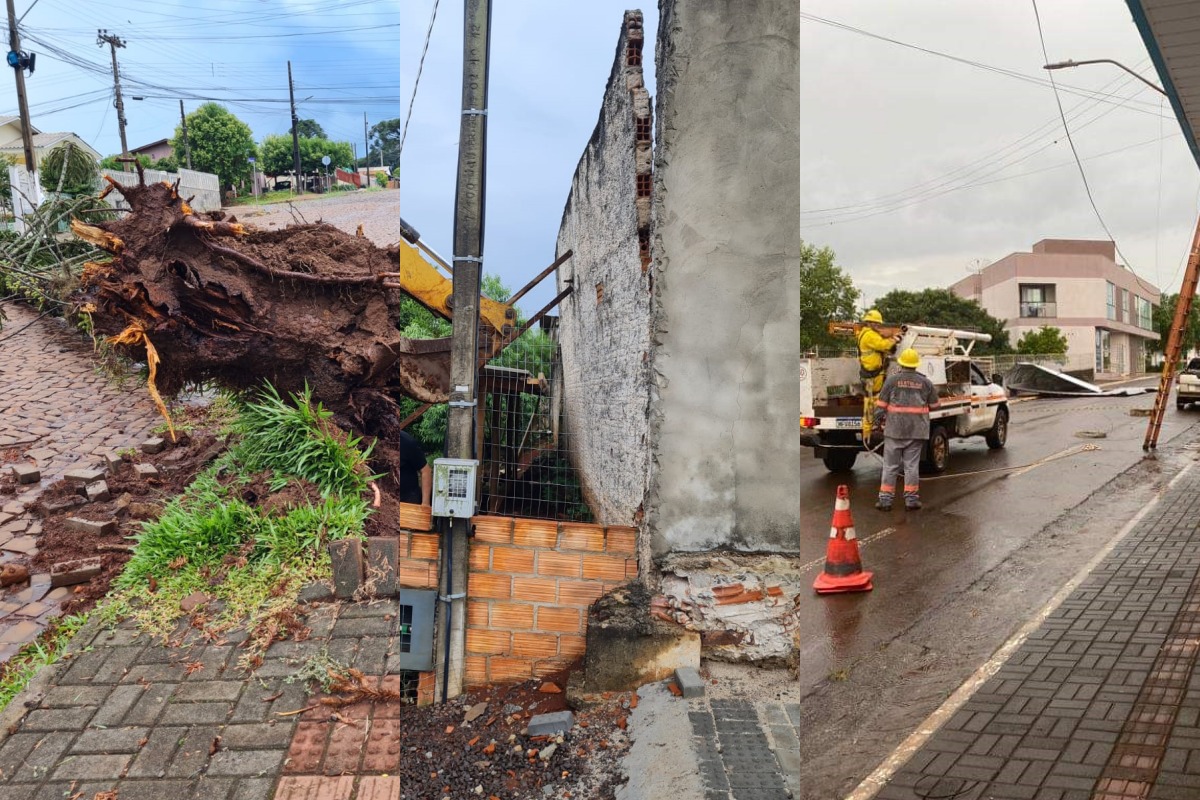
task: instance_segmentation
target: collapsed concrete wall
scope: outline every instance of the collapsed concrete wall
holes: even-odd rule
[[[799,6],[792,0],[660,0],[653,200],[652,254],[654,259],[650,485],[646,503],[646,529],[655,554],[718,548],[791,552],[798,550],[799,411],[799,230],[799,115],[798,76]]]
[[[608,525],[632,525],[640,522],[647,481],[650,323],[650,273],[651,106],[642,75],[643,26],[640,11],[625,13],[613,68],[605,91],[599,119],[575,172],[558,235],[556,256],[572,249],[574,256],[558,270],[559,291],[569,284],[575,289],[561,306],[560,337],[564,368],[564,425],[574,464],[582,477],[584,495],[598,522]]]

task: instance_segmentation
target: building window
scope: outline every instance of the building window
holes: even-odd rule
[[[1135,307],[1131,316],[1131,321],[1139,327],[1146,330],[1151,330],[1153,326],[1153,305],[1147,300],[1139,296],[1134,295],[1133,299]]]
[[[1110,282],[1106,282],[1107,296],[1107,319],[1112,320],[1116,320],[1116,287]]]
[[[1095,334],[1095,369],[1097,373],[1104,373],[1108,372],[1111,364],[1110,343],[1110,336],[1109,331],[1101,329],[1096,329]]]
[[[1056,317],[1056,284],[1019,284],[1019,290],[1020,310],[1019,315],[1023,318]]]

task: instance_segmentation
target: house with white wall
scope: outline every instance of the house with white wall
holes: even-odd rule
[[[1014,345],[1024,333],[1049,325],[1061,329],[1068,342],[1069,365],[1076,368],[1093,367],[1098,378],[1122,376],[1144,371],[1147,347],[1161,338],[1153,329],[1153,308],[1161,303],[1160,290],[1117,263],[1114,242],[1098,240],[1043,239],[1032,246],[1031,252],[1015,252],[949,287],[958,296],[979,302],[990,315],[1002,319]]]

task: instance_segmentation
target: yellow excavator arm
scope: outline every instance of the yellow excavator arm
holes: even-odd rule
[[[399,287],[431,311],[446,319],[452,319],[453,311],[451,306],[452,290],[452,281],[418,252],[418,248],[401,238],[399,251],[400,255]],[[512,305],[481,296],[479,300],[479,319],[491,328],[490,332],[508,336],[515,321],[515,312]]]

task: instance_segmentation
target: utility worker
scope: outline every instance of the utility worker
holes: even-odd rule
[[[873,326],[884,322],[881,313],[875,309],[871,309],[862,317],[863,324],[859,330],[856,338],[859,352],[860,374],[864,390],[863,443],[869,445],[872,427],[872,417],[875,406],[875,399],[883,386],[886,369],[886,359],[900,340],[899,336],[883,337]]]
[[[897,477],[903,471],[905,507],[909,510],[921,509],[919,494],[919,462],[930,433],[930,412],[939,406],[937,390],[928,378],[915,370],[922,363],[917,352],[909,347],[898,356],[900,370],[886,379],[876,402],[875,424],[884,428],[884,463],[878,500],[876,507],[883,511],[891,511],[893,502]]]

